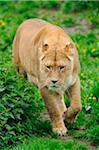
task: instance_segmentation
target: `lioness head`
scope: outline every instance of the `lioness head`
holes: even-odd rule
[[[73,65],[74,48],[74,44],[71,42],[73,41],[67,42],[65,38],[61,37],[61,36],[57,38],[57,37],[52,36],[51,38],[51,35],[48,39],[42,42],[41,52],[40,61],[40,73],[41,81],[41,86],[47,86],[49,90],[56,91],[62,91],[67,89],[69,84],[70,83],[72,79]]]

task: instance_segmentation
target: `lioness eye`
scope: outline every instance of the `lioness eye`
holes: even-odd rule
[[[65,66],[60,66],[60,69],[61,71],[64,70]]]
[[[52,66],[46,66],[48,70],[49,69],[50,71],[51,67]]]

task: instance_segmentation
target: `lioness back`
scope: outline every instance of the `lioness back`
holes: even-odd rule
[[[13,46],[13,52],[12,50],[13,58],[13,62],[16,66],[17,70],[19,73],[24,75],[28,73],[33,75],[34,77],[34,79],[37,75],[37,69],[35,69],[37,64],[36,59],[37,55],[36,55],[37,53],[33,47],[34,43],[34,40],[36,40],[36,37],[37,35],[40,31],[41,30],[46,26],[50,24],[46,22],[39,19],[30,19],[25,21],[19,26],[19,27],[16,33],[16,35],[14,39]],[[32,62],[31,58],[32,59],[34,60]],[[32,49],[32,53],[31,51]],[[32,55],[32,58],[31,57]]]

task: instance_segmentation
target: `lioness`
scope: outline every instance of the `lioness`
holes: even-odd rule
[[[78,55],[75,44],[73,42],[63,29],[55,25],[53,25],[45,21],[38,19],[29,19],[22,23],[17,30],[13,45],[13,62],[16,66],[18,72],[23,75],[27,75],[28,80],[38,86],[39,89],[43,98],[51,119],[52,123],[53,131],[59,134],[59,135],[63,135],[67,132],[67,128],[65,127],[64,120],[67,122],[72,123],[74,120],[77,114],[81,109],[82,108],[81,104],[80,95],[80,86],[79,75],[80,67]],[[64,102],[64,95],[65,91],[69,97],[71,101],[71,104],[69,108],[66,108],[66,106]]]

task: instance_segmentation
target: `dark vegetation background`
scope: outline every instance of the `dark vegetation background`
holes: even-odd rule
[[[54,24],[61,26],[72,38],[75,42],[77,46],[80,58],[81,66],[81,72],[80,76],[81,80],[82,99],[83,109],[74,124],[68,126],[69,129],[68,136],[72,138],[72,141],[78,140],[76,142],[82,141],[87,145],[92,148],[98,148],[99,140],[99,80],[99,76],[98,72],[99,68],[99,1],[86,1],[88,0],[80,1],[82,0],[75,1],[47,0],[45,1],[41,0],[39,1],[7,1],[9,2],[0,1],[0,148],[2,148],[13,145],[17,145],[17,143],[25,141],[29,137],[35,136],[38,137],[55,138],[57,139],[58,137],[52,133],[50,121],[46,118],[43,112],[46,112],[44,105],[39,92],[37,88],[33,85],[29,83],[24,79],[21,76],[17,75],[14,67],[12,64],[12,44],[15,33],[18,26],[25,20],[29,18],[40,18],[48,21]],[[70,145],[69,143],[68,149],[73,149],[75,142]],[[67,105],[69,105],[69,102],[65,95],[65,100]],[[85,146],[78,149],[87,149],[87,147]],[[75,150],[79,147],[79,144],[75,146]]]

